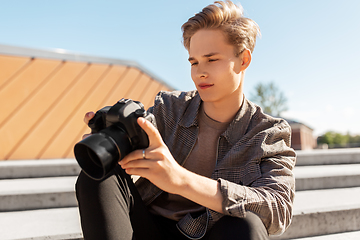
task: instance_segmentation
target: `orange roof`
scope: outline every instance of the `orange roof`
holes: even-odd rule
[[[89,111],[95,111],[105,106],[110,106],[116,103],[120,98],[128,98],[142,102],[147,109],[151,105],[155,96],[160,90],[173,90],[170,86],[159,80],[136,63],[122,60],[93,57],[66,53],[61,53],[23,48],[0,45],[0,160],[23,159],[73,158],[73,145],[80,140],[83,134],[90,131],[83,121],[84,114]]]

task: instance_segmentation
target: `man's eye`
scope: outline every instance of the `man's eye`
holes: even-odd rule
[[[192,64],[191,62],[191,66],[194,66],[198,64],[197,62],[193,62]]]
[[[209,59],[209,62],[214,62],[218,60],[219,59]]]

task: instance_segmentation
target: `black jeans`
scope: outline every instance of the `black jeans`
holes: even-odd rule
[[[132,239],[141,240],[184,240],[189,239],[177,230],[175,221],[151,214],[143,203],[139,194],[131,178],[124,171],[119,165],[103,181],[96,181],[90,178],[81,171],[76,184],[76,195],[78,200],[81,219],[81,223],[84,239],[89,240],[93,239],[100,240],[128,240]],[[268,239],[267,231],[259,217],[252,213],[248,212],[246,218],[238,218],[227,216],[220,219],[202,239],[209,240],[216,240],[255,239],[259,240]]]

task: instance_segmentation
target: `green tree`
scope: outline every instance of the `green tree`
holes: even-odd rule
[[[350,135],[350,133],[347,134],[349,139],[349,143],[353,144],[356,143],[360,143],[360,135]]]
[[[287,110],[288,109],[287,104],[287,100],[283,93],[279,89],[273,82],[269,82],[271,83],[258,83],[255,87],[255,89],[250,98],[250,100],[256,103],[262,108],[265,113],[275,116],[281,116],[281,113]]]
[[[318,137],[318,141],[317,139],[318,144],[325,144],[332,145],[333,143],[333,136],[334,132],[330,131],[328,132],[327,132],[324,134]]]
[[[350,143],[359,143],[360,137],[360,136],[352,136],[348,133],[345,135],[333,131],[329,131],[324,134],[318,137],[318,141],[317,139],[318,144],[326,143],[327,144],[330,146],[334,146],[335,145],[340,146],[344,146]]]

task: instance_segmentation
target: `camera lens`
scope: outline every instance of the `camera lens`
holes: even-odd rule
[[[118,159],[119,154],[117,148],[112,140],[107,139],[107,137],[102,134],[94,134],[84,139],[80,142],[76,144],[74,150],[75,156],[80,166],[86,174],[95,179],[100,179],[106,175],[106,169],[108,165],[112,165],[113,159]]]
[[[105,177],[115,166],[120,159],[121,159],[131,151],[131,145],[126,133],[122,129],[114,127],[110,127],[88,137],[79,142],[75,145],[74,150],[75,156],[80,166],[85,173],[89,176],[94,179],[99,180]]]
[[[101,162],[97,155],[90,149],[88,148],[86,148],[87,153],[89,157],[92,162],[93,163],[98,167],[102,168]]]

